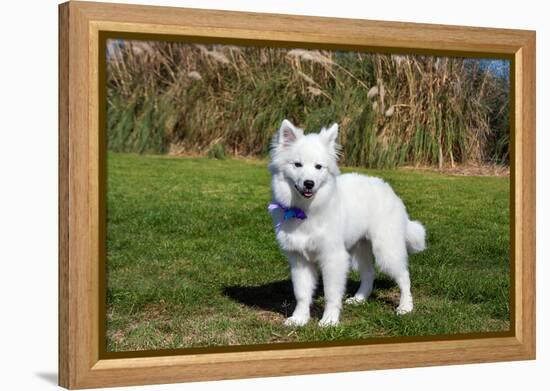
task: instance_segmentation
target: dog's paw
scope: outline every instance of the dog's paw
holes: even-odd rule
[[[412,312],[413,308],[413,306],[412,301],[411,303],[407,303],[401,304],[397,307],[396,312],[399,315],[404,315],[409,313]]]
[[[303,316],[297,316],[293,315],[285,320],[284,325],[290,327],[303,326],[307,324],[309,320],[309,317]]]
[[[319,322],[319,326],[324,327],[328,327],[337,326],[339,323],[339,316],[336,314],[324,314],[322,318]]]
[[[364,297],[356,295],[345,300],[345,304],[356,305],[364,303],[366,299]]]

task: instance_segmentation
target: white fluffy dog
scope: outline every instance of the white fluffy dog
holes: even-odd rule
[[[353,173],[341,175],[337,166],[338,150],[338,124],[317,133],[304,135],[304,131],[285,119],[273,140],[269,169],[272,175],[272,202],[269,207],[274,221],[277,241],[289,261],[295,297],[297,302],[292,315],[284,324],[298,326],[306,324],[310,317],[310,306],[320,270],[323,278],[325,301],[325,310],[319,324],[323,326],[338,325],[350,262],[359,269],[361,284],[355,295],[346,302],[362,303],[371,293],[375,275],[374,258],[379,269],[394,279],[399,286],[401,294],[397,314],[412,312],[413,306],[408,268],[408,252],[419,252],[425,248],[425,229],[418,221],[410,221],[403,203],[388,184],[378,178]]]

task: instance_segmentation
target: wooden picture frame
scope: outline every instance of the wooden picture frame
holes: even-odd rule
[[[531,359],[535,359],[535,32],[527,31],[264,14],[82,2],[70,2],[59,5],[59,384],[69,389],[304,374]],[[367,343],[268,349],[235,349],[231,351],[190,352],[186,354],[165,356],[161,353],[146,357],[108,358],[101,349],[101,330],[100,301],[105,297],[100,282],[104,268],[98,260],[105,256],[100,239],[104,190],[100,179],[103,171],[100,124],[104,102],[99,98],[100,60],[105,31],[139,34],[158,34],[169,37],[214,38],[222,42],[289,43],[316,47],[351,48],[406,53],[466,55],[472,57],[490,54],[511,60],[512,105],[511,182],[513,227],[511,234],[512,261],[511,331],[505,334],[477,336],[473,338],[454,337],[407,339]]]

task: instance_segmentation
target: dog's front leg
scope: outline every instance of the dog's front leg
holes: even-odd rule
[[[342,301],[345,291],[348,268],[349,254],[343,249],[339,251],[334,251],[323,256],[320,263],[323,281],[325,302],[325,309],[322,317],[319,323],[320,326],[334,326],[339,323],[340,313],[342,306]]]
[[[300,255],[291,252],[288,256],[295,298],[296,298],[296,306],[292,316],[285,320],[285,325],[290,326],[303,326],[309,321],[310,315],[310,308],[314,291],[317,283],[318,275],[316,267],[313,263],[308,261]]]

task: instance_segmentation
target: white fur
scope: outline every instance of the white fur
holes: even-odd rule
[[[304,220],[292,218],[284,221],[282,211],[278,209],[272,212],[278,244],[288,258],[297,305],[292,315],[286,321],[286,325],[304,325],[309,321],[311,304],[320,269],[324,285],[325,309],[319,324],[325,326],[338,324],[350,261],[356,265],[361,277],[361,284],[355,296],[346,302],[359,304],[371,294],[375,274],[374,260],[381,271],[394,279],[400,288],[401,294],[397,314],[404,314],[413,310],[413,301],[410,288],[407,251],[416,252],[425,249],[425,229],[419,222],[409,220],[404,204],[388,184],[378,178],[353,173],[341,175],[337,166],[339,147],[336,142],[338,134],[338,124],[317,133],[304,135],[303,131],[285,119],[273,139],[270,168],[272,175],[272,200],[288,207],[300,207],[308,217]],[[308,180],[314,182],[312,189],[313,196],[307,198],[301,194],[309,192],[303,183]]]

